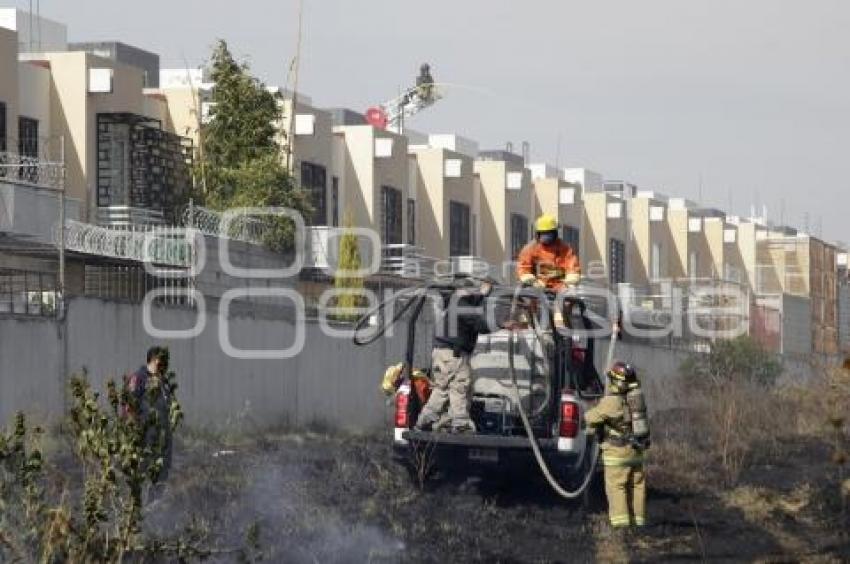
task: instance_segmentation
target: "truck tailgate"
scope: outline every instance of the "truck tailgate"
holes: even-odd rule
[[[468,433],[439,433],[410,430],[402,433],[402,437],[410,441],[446,446],[494,449],[531,449],[530,443],[527,437],[519,436],[505,436]],[[557,449],[557,439],[541,438],[536,440],[542,450]]]

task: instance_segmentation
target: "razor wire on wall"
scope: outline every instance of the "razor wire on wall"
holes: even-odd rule
[[[182,215],[182,222],[185,227],[194,229],[206,235],[257,244],[263,244],[268,230],[268,224],[251,215],[229,212],[229,219],[225,221],[223,213],[199,206],[189,205]]]
[[[165,227],[146,226],[116,229],[74,221],[67,221],[65,227],[65,246],[67,250],[86,254],[145,263],[166,265],[175,267],[188,268],[192,266],[195,254],[194,241],[188,230]]]

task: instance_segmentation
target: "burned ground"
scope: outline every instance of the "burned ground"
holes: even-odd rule
[[[176,553],[188,561],[203,558],[215,562],[468,562],[675,562],[679,561],[764,562],[850,562],[850,541],[847,415],[850,411],[850,371],[799,386],[698,385],[684,380],[677,407],[652,413],[653,443],[648,455],[649,525],[640,531],[612,532],[607,525],[604,501],[597,492],[586,502],[565,502],[554,495],[534,465],[509,477],[496,475],[484,480],[439,473],[424,481],[393,460],[388,432],[360,435],[299,431],[263,433],[232,429],[226,436],[182,430],[177,434],[173,467],[166,485],[148,494],[144,514],[143,549],[133,553],[141,562],[173,561]],[[45,449],[49,497],[77,510],[81,507],[83,475],[65,435],[51,435]],[[21,512],[22,507],[0,506],[0,510]],[[0,544],[9,536],[0,528]]]
[[[163,536],[175,535],[174,524],[189,524],[198,543],[224,551],[211,557],[222,562],[244,557],[293,562],[436,561],[571,562],[614,561],[689,561],[698,560],[794,562],[840,562],[850,558],[846,520],[830,460],[829,445],[812,438],[790,444],[784,462],[748,465],[735,485],[726,488],[664,473],[662,459],[650,466],[650,526],[638,534],[614,535],[607,529],[603,503],[567,503],[555,497],[532,468],[525,479],[499,480],[472,480],[438,476],[421,488],[392,460],[386,437],[346,437],[321,434],[283,434],[260,441],[223,442],[215,439],[184,438],[178,451],[174,476],[163,495],[148,508],[147,527]],[[240,554],[229,550],[243,546]]]

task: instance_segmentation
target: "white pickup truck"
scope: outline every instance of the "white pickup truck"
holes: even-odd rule
[[[531,443],[521,420],[517,403],[522,403],[543,456],[552,473],[567,487],[582,481],[590,470],[590,452],[596,437],[585,429],[584,414],[603,389],[593,362],[593,341],[588,339],[584,348],[568,337],[556,339],[547,346],[548,354],[543,353],[541,342],[530,328],[517,331],[514,347],[514,362],[519,393],[517,397],[511,376],[508,354],[511,333],[506,330],[479,337],[472,359],[473,389],[470,414],[477,432],[455,434],[445,431],[422,432],[413,429],[423,401],[407,382],[402,385],[395,398],[393,445],[397,459],[407,464],[423,464],[423,455],[428,457],[428,463],[443,470],[480,474],[498,471],[539,473],[532,451]]]

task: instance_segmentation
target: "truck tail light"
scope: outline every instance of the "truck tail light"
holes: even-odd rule
[[[562,399],[561,404],[560,415],[559,436],[563,438],[576,438],[579,427],[579,407],[577,403],[569,399]]]
[[[409,424],[408,408],[409,404],[409,393],[400,389],[395,398],[395,427],[400,428],[407,428]]]

